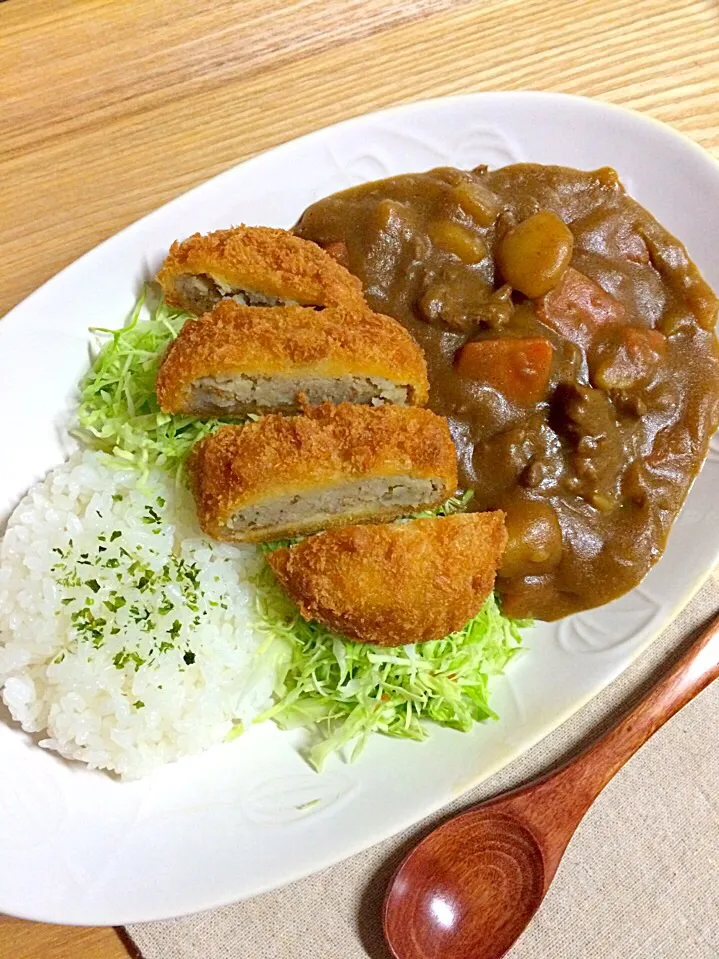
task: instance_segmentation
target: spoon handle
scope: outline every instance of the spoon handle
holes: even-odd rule
[[[656,683],[645,696],[611,728],[579,755],[541,779],[518,789],[510,798],[515,809],[544,834],[569,838],[591,804],[616,773],[661,726],[719,676],[719,615],[715,615],[679,659]],[[547,863],[551,875],[561,857],[562,847],[556,863]]]

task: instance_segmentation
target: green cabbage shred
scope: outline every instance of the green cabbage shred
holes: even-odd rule
[[[175,338],[190,315],[167,306],[161,299],[151,299],[145,290],[140,297],[126,325],[116,330],[93,328],[91,332],[110,337],[93,361],[90,371],[81,382],[76,435],[85,445],[111,453],[144,472],[155,466],[180,474],[185,459],[196,441],[219,428],[223,421],[165,414],[160,410],[155,393],[155,383],[161,359],[167,347]]]

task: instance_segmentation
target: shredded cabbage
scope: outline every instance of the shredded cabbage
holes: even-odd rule
[[[167,306],[162,299],[147,304],[145,291],[139,299],[127,324],[118,330],[93,328],[91,332],[112,337],[102,347],[80,385],[80,401],[75,435],[88,446],[111,453],[144,472],[154,466],[180,473],[184,460],[196,441],[217,429],[223,421],[165,414],[159,409],[155,392],[155,383],[160,362],[167,347],[190,317],[187,313]]]
[[[284,641],[292,651],[287,670],[275,692],[276,704],[256,719],[256,723],[271,718],[282,728],[311,727],[317,736],[306,757],[318,771],[329,755],[347,746],[350,762],[357,758],[372,733],[421,740],[429,735],[423,720],[467,732],[475,722],[497,718],[489,704],[491,678],[501,674],[511,659],[521,650],[520,629],[530,623],[503,617],[494,595],[489,598],[478,615],[457,632],[441,640],[400,647],[381,647],[349,641],[318,623],[304,621],[266,565],[257,579],[259,626],[271,638]],[[464,508],[472,493],[448,501],[434,511],[425,511],[421,516],[448,515]],[[268,552],[288,541],[267,545]]]

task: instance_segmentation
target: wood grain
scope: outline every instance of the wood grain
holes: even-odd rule
[[[127,959],[131,954],[113,929],[74,928],[29,923],[0,915],[0,955],[5,959]]]
[[[11,69],[7,78],[8,115],[3,136],[4,148],[11,152],[89,126],[103,125],[116,116],[139,113],[176,99],[186,102],[195,94],[215,91],[230,81],[245,80],[269,65],[274,69],[319,51],[374,34],[385,27],[462,4],[460,0],[347,0],[341,5],[335,0],[273,0],[241,5],[234,0],[216,0],[211,4],[189,6],[179,17],[176,4],[155,5],[139,0],[119,6],[114,0],[95,0],[85,4],[81,22],[73,0],[52,4],[37,4],[41,16],[32,22],[15,7],[9,8],[16,15],[6,36]],[[47,99],[48,66],[52,64],[53,96]],[[128,80],[139,75],[144,81],[133,86],[128,104]],[[131,44],[132,73],[128,76],[128,44]]]
[[[531,920],[546,894],[573,834],[593,802],[624,764],[670,719],[719,676],[719,615],[714,616],[678,660],[619,721],[585,750],[559,768],[519,788],[452,817],[428,835],[403,861],[388,889],[383,914],[384,929],[393,959],[502,959]]]
[[[719,157],[719,59],[716,55],[719,9],[713,0],[649,0],[637,5],[618,0],[217,0],[202,4],[185,0],[7,0],[0,5],[0,315],[69,262],[138,217],[234,163],[295,136],[368,110],[420,98],[473,90],[536,88],[595,96],[641,109],[685,132]],[[114,931],[65,930],[5,920],[0,921],[0,955],[9,959],[51,959],[55,956],[112,959],[123,954]]]

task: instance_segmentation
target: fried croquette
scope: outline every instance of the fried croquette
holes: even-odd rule
[[[316,307],[341,306],[360,309],[364,304],[361,282],[315,243],[297,237],[287,231],[265,227],[241,226],[204,235],[198,233],[180,242],[174,241],[157,278],[168,304],[201,315],[225,298],[232,298],[244,305],[257,306],[302,305]]]
[[[319,621],[333,630],[356,641],[384,646],[394,646],[440,639],[462,628],[481,608],[493,588],[496,573],[507,539],[502,511],[413,520],[380,526],[349,526],[321,533],[292,546],[269,553],[265,558],[305,619]]]
[[[195,321],[187,321],[162,361],[156,385],[159,404],[164,412],[214,416],[237,416],[252,412],[290,412],[326,401],[382,405],[388,403],[423,405],[427,399],[428,385],[425,361],[420,347],[396,320],[367,310],[330,308],[318,312],[307,307],[251,308],[230,300],[219,303],[212,311]]]
[[[187,462],[201,527],[214,538],[239,542],[259,542],[313,532],[335,525],[388,520],[439,504],[455,492],[457,481],[456,455],[446,419],[422,408],[390,405],[374,408],[344,403],[338,406],[323,404],[295,417],[272,414],[240,426],[226,426],[198,443]]]

